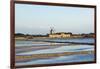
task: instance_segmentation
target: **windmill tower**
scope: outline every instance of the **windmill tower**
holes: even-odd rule
[[[55,30],[54,31],[54,27],[50,27],[50,34],[53,34]]]

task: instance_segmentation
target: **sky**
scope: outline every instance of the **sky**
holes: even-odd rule
[[[15,33],[33,34],[45,34],[50,33],[50,27],[53,27],[54,28],[54,32],[70,32],[79,34],[84,33],[92,33],[90,32],[94,33],[94,8],[88,8],[74,7],[70,7],[54,6],[41,5],[37,5],[21,4],[15,4]]]

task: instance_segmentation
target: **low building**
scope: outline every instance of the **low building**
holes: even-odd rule
[[[86,37],[95,38],[95,33],[91,33],[87,34],[82,34],[83,37]]]
[[[72,34],[72,37],[76,38],[80,37],[84,37],[80,34]]]
[[[64,38],[71,37],[72,33],[60,32],[59,33],[55,33],[49,34],[49,37],[52,38]]]

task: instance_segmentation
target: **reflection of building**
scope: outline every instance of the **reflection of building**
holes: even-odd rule
[[[72,33],[59,32],[60,33],[55,33],[49,34],[49,37],[54,38],[62,38],[71,37]]]

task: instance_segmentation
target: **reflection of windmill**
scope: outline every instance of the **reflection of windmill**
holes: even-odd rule
[[[54,31],[54,27],[50,27],[50,34],[54,33],[55,29]]]

